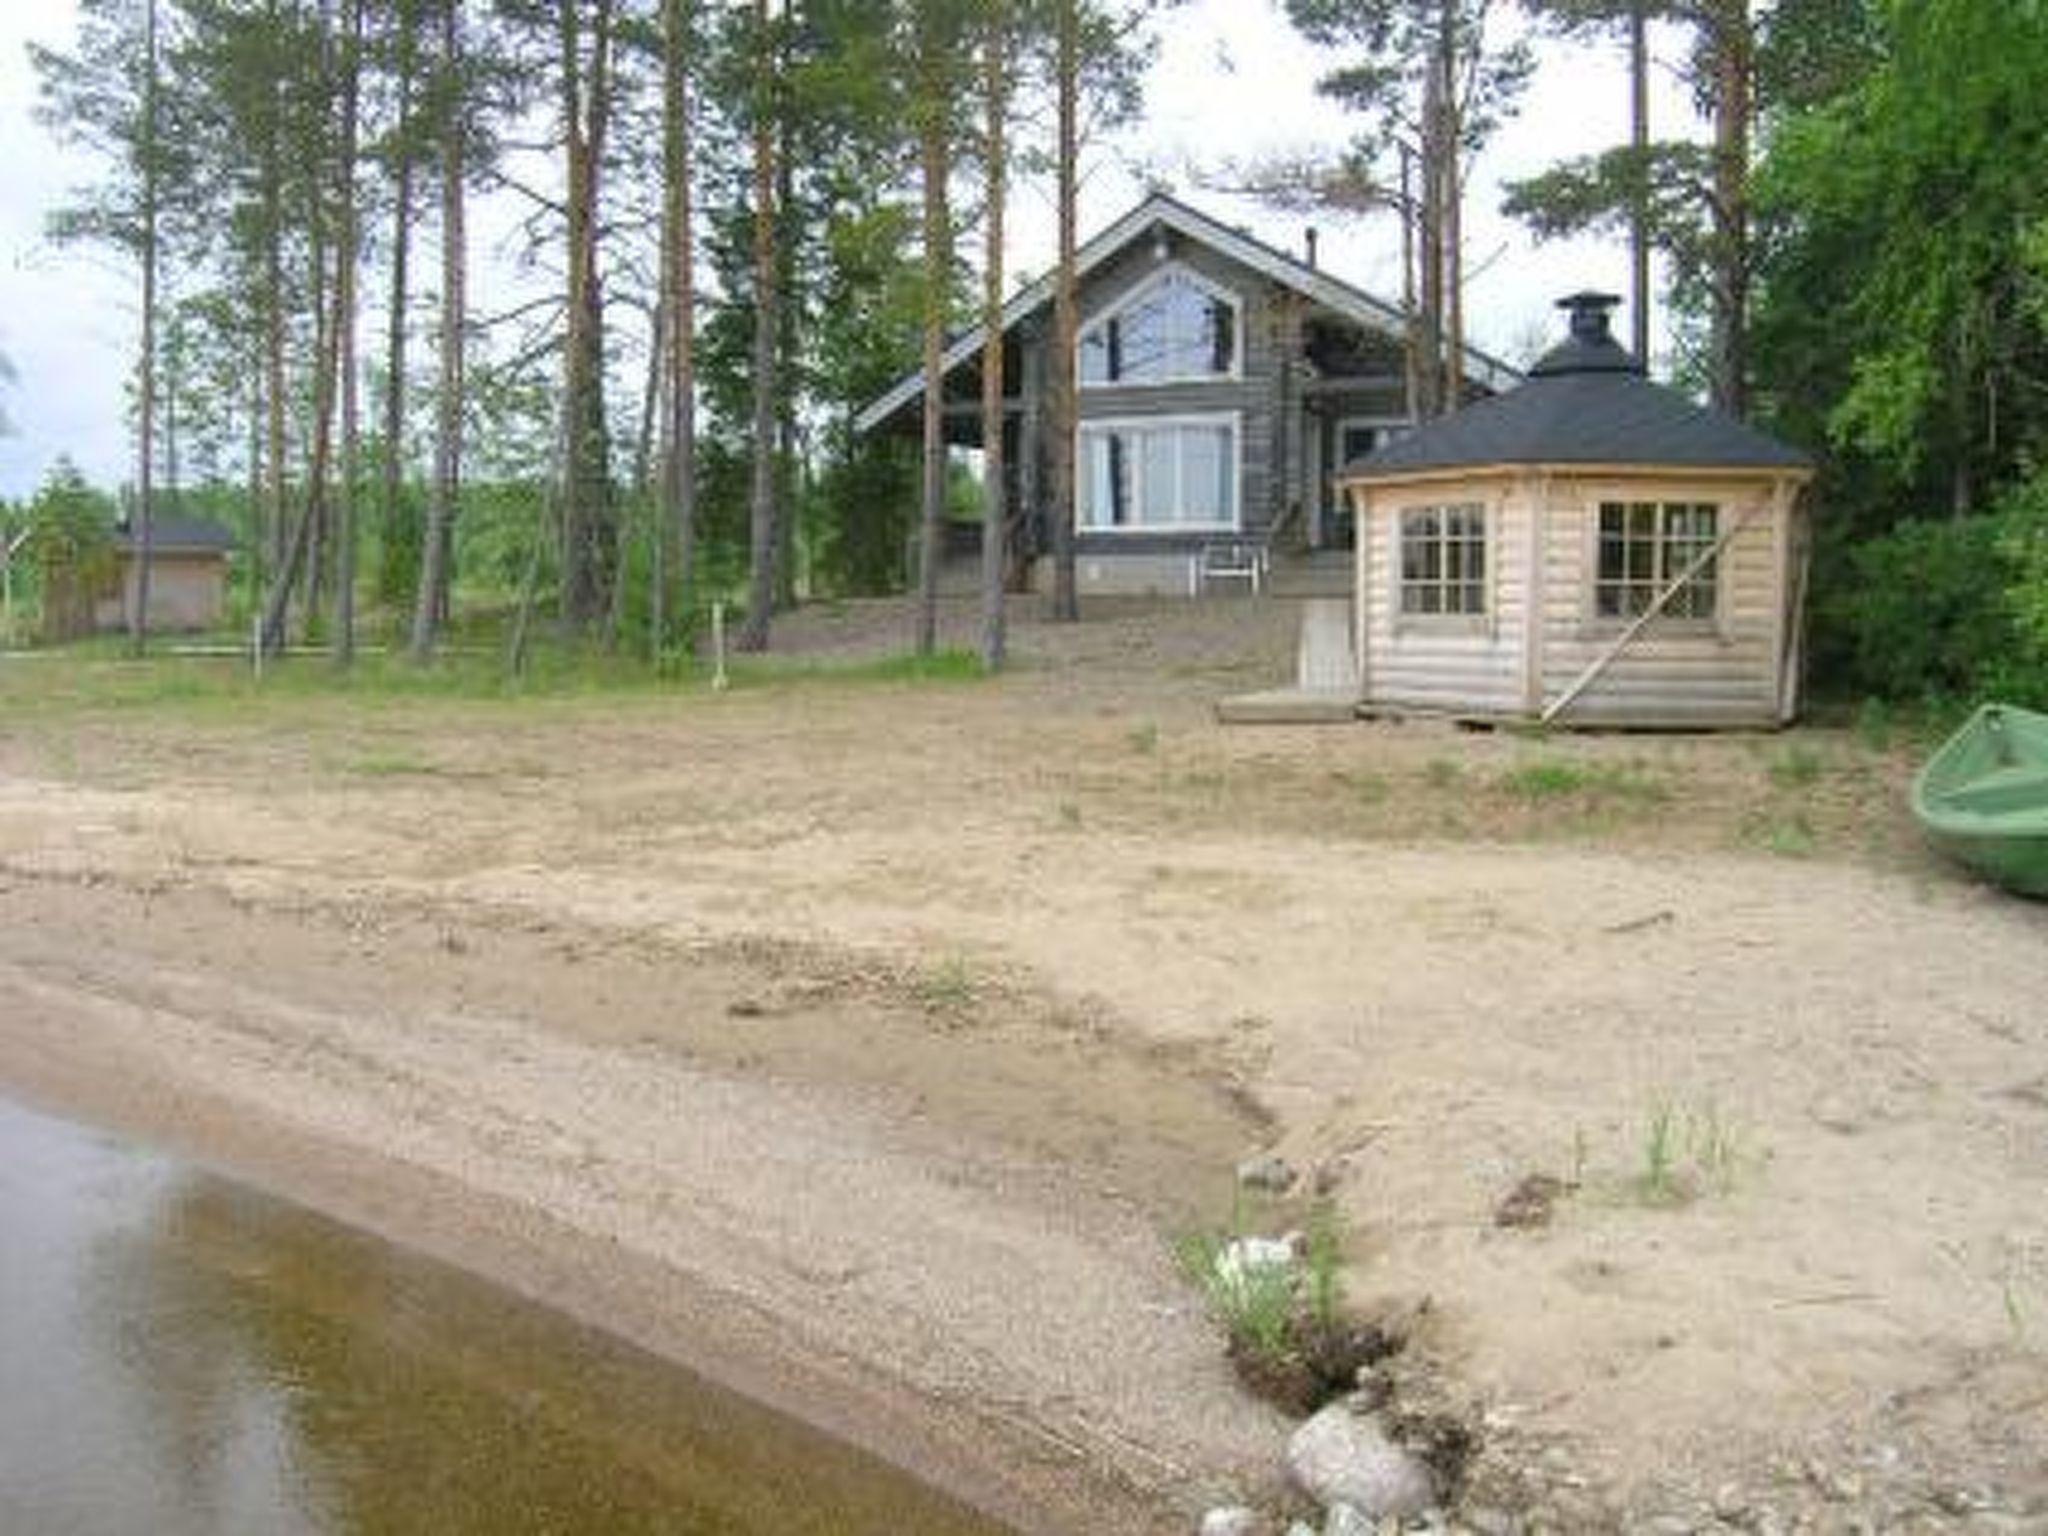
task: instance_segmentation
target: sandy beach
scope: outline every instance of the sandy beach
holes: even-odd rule
[[[1238,1388],[1171,1238],[1229,1215],[1233,1164],[1262,1148],[1323,1176],[1343,1223],[1352,1304],[1425,1313],[1413,1368],[1486,1439],[1473,1496],[1583,1512],[1584,1528],[1807,1495],[1841,1520],[1906,1508],[1964,1529],[1975,1490],[2017,1520],[2048,1499],[2047,911],[1994,896],[1928,861],[1896,801],[1908,754],[1826,730],[1780,738],[1523,740],[1416,726],[1225,731],[1209,704],[1285,665],[1287,624],[1221,605],[1168,620],[1134,606],[1068,632],[1022,630],[1023,669],[996,684],[785,683],[723,695],[599,694],[529,701],[265,699],[256,706],[39,704],[16,676],[0,733],[0,1087],[138,1135],[497,1278],[878,1450],[1029,1531],[1174,1531],[1229,1493],[1274,1500],[1285,1419]],[[790,639],[819,657],[885,644],[900,610],[811,615]],[[1642,1198],[1643,1139],[1659,1113],[1693,1129],[1680,1199]],[[1540,1230],[1496,1227],[1501,1197],[1539,1171],[1572,1188]],[[1575,764],[1569,794],[1524,790],[1531,762]]]

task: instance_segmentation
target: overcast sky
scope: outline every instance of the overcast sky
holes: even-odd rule
[[[73,0],[0,0],[0,352],[14,364],[17,381],[0,387],[0,407],[14,429],[0,438],[0,496],[32,491],[56,456],[69,453],[95,480],[110,486],[131,476],[122,404],[137,324],[133,276],[101,251],[53,248],[44,238],[45,217],[94,167],[58,146],[32,118],[36,90],[24,48],[30,40],[68,47],[74,25]],[[1082,200],[1083,237],[1117,217],[1142,191],[1143,174],[1164,172],[1191,203],[1297,251],[1306,220],[1192,186],[1188,169],[1217,159],[1341,144],[1354,126],[1314,93],[1313,82],[1330,61],[1297,39],[1270,0],[1195,0],[1169,18],[1143,122],[1095,157]],[[1617,45],[1570,48],[1549,44],[1531,93],[1480,163],[1467,214],[1468,328],[1473,342],[1517,362],[1557,328],[1551,304],[1560,294],[1591,285],[1627,293],[1626,252],[1594,241],[1537,245],[1497,212],[1500,182],[1533,172],[1565,155],[1602,147],[1626,135],[1625,72]],[[1318,221],[1324,267],[1388,298],[1399,297],[1399,228],[1390,217]],[[1053,217],[1048,190],[1021,188],[1012,215],[1012,262],[1039,273],[1052,263]],[[1660,82],[1655,106],[1659,134],[1690,130],[1690,110],[1667,82]]]

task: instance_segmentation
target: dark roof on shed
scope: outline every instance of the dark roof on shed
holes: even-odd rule
[[[1522,385],[1429,423],[1347,466],[1343,476],[1367,481],[1426,471],[1519,464],[1667,465],[1674,468],[1811,469],[1813,460],[1805,453],[1718,410],[1698,404],[1677,391],[1648,381],[1640,364],[1608,334],[1607,310],[1616,300],[1602,294],[1578,294],[1559,303],[1572,312],[1571,335],[1535,364]]]
[[[151,553],[228,553],[236,547],[235,535],[226,526],[211,519],[158,513],[151,519]],[[135,530],[126,522],[116,525],[113,541],[116,550],[127,551],[135,545]]]

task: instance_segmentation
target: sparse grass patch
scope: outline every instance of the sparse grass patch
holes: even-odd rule
[[[1670,792],[1664,783],[1639,763],[1583,763],[1557,758],[1527,760],[1504,772],[1497,781],[1499,789],[1535,805],[1570,800],[1594,802],[1648,804],[1666,800]]]
[[[972,968],[964,957],[953,954],[921,969],[912,981],[911,991],[919,1006],[930,1013],[956,1015],[965,1012],[976,999],[978,987]]]
[[[1431,789],[1446,790],[1458,786],[1464,778],[1463,766],[1454,760],[1446,758],[1433,758],[1425,765],[1424,780]]]
[[[1588,770],[1576,764],[1560,761],[1541,761],[1521,764],[1503,773],[1499,782],[1501,789],[1533,801],[1550,800],[1578,794],[1586,788],[1590,780]]]
[[[354,775],[369,777],[431,776],[440,772],[439,766],[423,758],[399,752],[384,752],[371,754],[355,759],[345,765],[345,771]]]
[[[1377,805],[1388,799],[1393,787],[1385,774],[1369,771],[1340,770],[1331,775],[1335,781],[1347,787],[1362,805],[1371,806]]]
[[[1398,1351],[1403,1341],[1379,1325],[1354,1323],[1344,1316],[1342,1288],[1342,1230],[1334,1207],[1322,1200],[1309,1210],[1306,1230],[1283,1240],[1245,1236],[1242,1208],[1235,1213],[1229,1230],[1192,1232],[1175,1241],[1175,1253],[1184,1272],[1200,1288],[1228,1340],[1228,1353],[1242,1381],[1255,1393],[1291,1411],[1305,1414],[1354,1387],[1359,1370]]]
[[[1159,741],[1159,730],[1156,722],[1147,720],[1130,729],[1127,738],[1128,744],[1133,752],[1139,755],[1151,755],[1157,752]]]
[[[1725,1197],[1735,1192],[1743,1159],[1740,1130],[1711,1099],[1688,1106],[1668,1097],[1652,1103],[1641,1126],[1637,1171],[1632,1180],[1632,1192],[1642,1204],[1675,1208],[1709,1195]]]
[[[1787,790],[1808,788],[1820,781],[1827,769],[1827,763],[1821,753],[1809,746],[1794,745],[1775,755],[1769,763],[1767,771],[1773,786]]]
[[[1801,810],[1785,814],[1766,814],[1754,824],[1754,836],[1768,851],[1781,857],[1802,858],[1812,856],[1819,848],[1819,835],[1810,817]]]

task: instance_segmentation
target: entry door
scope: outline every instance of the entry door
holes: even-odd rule
[[[1341,419],[1330,437],[1331,457],[1323,478],[1325,502],[1322,520],[1323,547],[1350,548],[1355,544],[1352,513],[1347,500],[1334,484],[1334,476],[1346,466],[1412,430],[1412,424],[1404,420],[1383,417],[1355,416]]]

